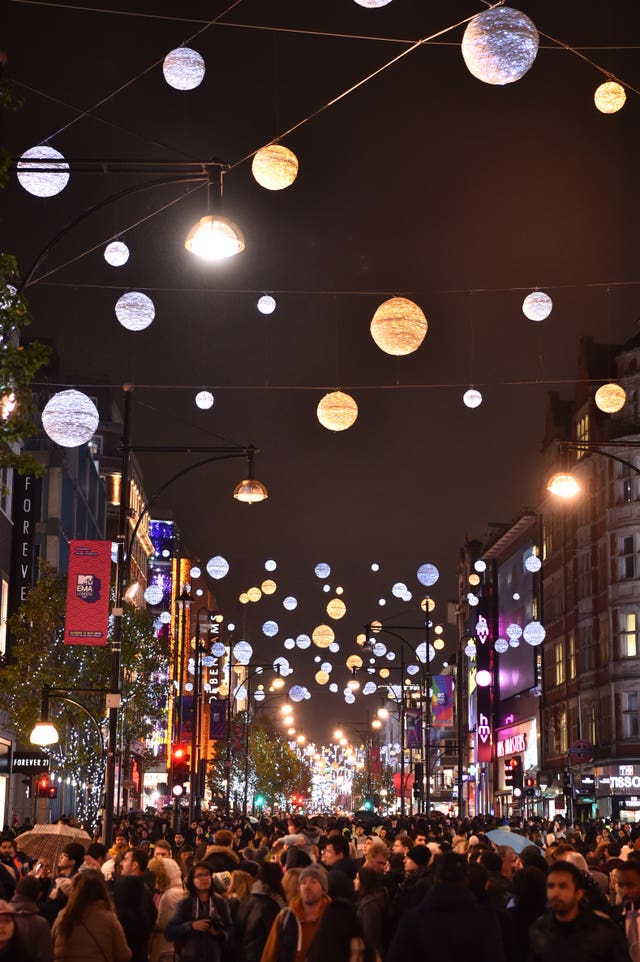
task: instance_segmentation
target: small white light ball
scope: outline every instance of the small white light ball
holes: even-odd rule
[[[305,650],[309,648],[311,644],[311,638],[306,634],[299,634],[296,639],[296,646],[301,650]]]
[[[156,606],[162,601],[163,591],[159,585],[153,584],[148,586],[144,593],[144,598],[147,603],[152,606]]]
[[[146,329],[153,321],[155,317],[155,307],[152,299],[140,291],[129,291],[120,297],[116,303],[115,308],[116,317],[121,325],[128,330],[136,332]]]
[[[525,316],[529,319],[538,322],[544,320],[550,315],[553,306],[553,302],[550,296],[541,291],[533,291],[525,297],[522,306],[522,310]]]
[[[104,259],[110,266],[119,267],[127,263],[130,255],[130,251],[126,244],[120,241],[113,241],[107,245],[104,251]]]
[[[98,411],[93,402],[89,397],[81,392],[72,389],[55,394],[47,403],[42,413],[42,425],[47,436],[56,443],[64,447],[77,447],[88,442],[94,434],[99,424],[99,416]]]
[[[276,305],[275,299],[270,295],[263,295],[258,299],[257,305],[259,312],[264,315],[270,315],[275,311]]]
[[[292,611],[296,609],[298,603],[296,598],[292,596],[287,596],[283,601],[283,607],[288,611]]]
[[[416,574],[417,579],[424,587],[429,587],[435,584],[439,578],[439,571],[435,565],[428,563],[421,565]]]
[[[509,642],[502,638],[498,638],[495,643],[494,646],[495,651],[501,654],[506,652],[509,647]]]
[[[325,563],[320,563],[315,566],[314,572],[319,579],[327,578],[330,574],[331,570],[329,565]]]
[[[541,568],[542,564],[540,558],[537,556],[532,554],[526,558],[525,562],[525,566],[526,570],[532,573],[538,572]]]
[[[479,669],[476,674],[476,682],[479,687],[490,687],[492,679],[491,672],[485,669]]]
[[[262,627],[263,634],[267,637],[274,637],[278,634],[279,628],[277,622],[270,620],[264,623]]]
[[[201,575],[201,571],[200,567],[196,566],[191,567],[191,568],[189,573],[191,578],[196,579],[200,577]]]
[[[214,404],[214,397],[212,393],[206,389],[197,393],[195,397],[195,402],[197,407],[202,410],[208,410],[212,408]]]
[[[474,570],[479,573],[485,572],[487,566],[485,560],[479,559],[474,562]]]
[[[198,52],[187,47],[180,47],[169,52],[166,56],[163,63],[163,74],[168,85],[177,90],[185,91],[194,89],[200,85],[204,77],[205,71],[205,64],[202,57]]]
[[[253,648],[247,641],[239,641],[233,648],[232,652],[237,662],[244,665],[248,664],[253,654]]]
[[[474,388],[470,388],[463,394],[463,402],[468,408],[473,409],[481,405],[483,400],[481,392]]]
[[[60,152],[46,145],[39,145],[24,152],[17,164],[17,173],[18,181],[25,190],[35,196],[44,197],[55,196],[64,189],[69,179],[69,166]],[[40,164],[29,163],[33,160],[47,162]]]

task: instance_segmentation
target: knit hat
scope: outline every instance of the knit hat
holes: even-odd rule
[[[4,900],[0,900],[0,916],[6,916],[10,915],[12,916],[16,914],[15,908],[9,902]]]
[[[408,858],[420,867],[426,867],[430,861],[432,853],[426,845],[417,845],[410,849],[407,855]]]
[[[227,871],[218,872],[212,873],[213,886],[215,890],[222,893],[226,892],[229,887],[231,880],[231,873]]]
[[[306,877],[312,877],[319,881],[326,895],[328,892],[328,875],[326,870],[322,866],[317,863],[311,863],[302,870],[299,877],[299,885]]]

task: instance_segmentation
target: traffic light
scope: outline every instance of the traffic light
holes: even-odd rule
[[[536,776],[526,776],[524,780],[524,794],[526,798],[531,798],[535,797],[537,785],[537,780]]]
[[[263,809],[265,805],[266,800],[264,795],[258,794],[255,798],[255,809]]]
[[[511,771],[513,791],[513,795],[516,797],[521,797],[523,793],[523,778],[522,759],[520,755],[514,755],[511,760]]]
[[[180,796],[186,791],[186,787],[189,782],[190,776],[189,756],[186,749],[183,745],[177,745],[173,747],[171,755],[171,779],[172,793],[176,796]]]
[[[35,797],[53,799],[57,798],[57,786],[52,785],[50,777],[48,774],[39,776],[35,785]]]
[[[504,760],[504,781],[506,787],[511,787],[513,784],[512,758]]]

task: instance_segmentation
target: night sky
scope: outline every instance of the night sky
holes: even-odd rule
[[[232,261],[203,266],[183,249],[186,232],[206,210],[205,190],[177,184],[136,194],[89,217],[50,252],[27,291],[34,319],[30,333],[55,339],[65,386],[134,382],[133,441],[148,444],[254,443],[260,450],[255,473],[269,488],[269,501],[250,508],[230,500],[241,464],[214,465],[177,482],[162,500],[182,529],[184,546],[203,562],[217,553],[229,559],[230,573],[213,586],[220,605],[261,660],[283,653],[296,669],[290,681],[309,685],[313,697],[304,706],[304,734],[328,740],[335,718],[360,726],[372,698],[344,705],[345,658],[356,650],[354,635],[376,616],[392,624],[420,624],[417,566],[431,561],[442,574],[432,591],[450,657],[456,633],[446,622],[447,601],[456,598],[456,556],[466,537],[483,537],[489,522],[508,522],[538,501],[543,479],[540,452],[548,391],[571,396],[580,336],[620,342],[634,334],[638,315],[638,141],[640,98],[631,88],[622,111],[606,117],[592,103],[602,72],[547,38],[561,39],[632,88],[640,89],[640,10],[636,0],[519,2],[543,36],[536,62],[522,80],[500,88],[472,78],[460,56],[461,27],[414,51],[283,140],[300,161],[295,185],[277,193],[260,188],[243,158],[313,113],[416,41],[485,9],[480,0],[394,0],[382,9],[364,9],[351,0],[243,0],[189,44],[206,58],[206,79],[192,92],[174,91],[154,64],[231,5],[219,2],[146,3],[57,4],[9,0],[5,22],[6,75],[26,101],[20,112],[4,116],[2,141],[14,157],[45,140],[70,159],[182,160],[218,158],[235,166],[225,177],[225,213],[243,227],[247,249]],[[27,194],[12,176],[0,208],[3,249],[16,255],[23,272],[57,232],[85,209],[143,179],[139,175],[74,173],[64,192],[47,200]],[[348,615],[334,625],[341,652],[329,657],[338,694],[319,693],[311,681],[317,649],[287,653],[282,642],[329,620],[323,608],[330,598],[313,572],[318,561],[331,565],[330,586],[343,586]],[[371,316],[382,301],[395,294],[415,299],[428,317],[429,331],[419,351],[398,359],[380,352],[368,332]],[[314,412],[323,393],[338,387],[352,394],[360,407],[352,429],[333,435],[320,426]],[[126,289],[142,290],[155,300],[156,320],[145,332],[130,333],[117,324],[113,304]],[[183,455],[141,458],[149,492],[186,463]],[[239,611],[238,594],[267,577],[266,560],[276,560],[277,593]],[[523,317],[521,301],[536,286],[553,296],[553,313],[539,324]],[[106,265],[101,250],[118,232],[132,250],[126,267]],[[467,410],[461,396],[472,383],[485,395],[481,408]],[[278,307],[270,317],[257,313],[256,300],[265,291],[274,294]],[[192,399],[202,387],[214,391],[215,407],[202,413]],[[390,588],[401,580],[414,595],[409,603],[394,598]],[[279,622],[277,638],[265,639],[260,625],[269,618]],[[287,594],[300,601],[293,613],[281,606]],[[173,205],[128,231],[129,227],[177,199]]]

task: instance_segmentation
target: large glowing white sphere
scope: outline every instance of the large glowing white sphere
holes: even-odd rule
[[[257,305],[259,312],[265,315],[271,314],[275,311],[276,305],[275,299],[270,295],[263,295],[258,299]]]
[[[522,629],[518,624],[512,623],[507,626],[506,631],[507,636],[510,640],[513,639],[519,639],[522,635]]]
[[[104,258],[111,267],[122,267],[129,259],[129,248],[120,241],[112,241],[104,248]]]
[[[305,697],[305,690],[302,686],[294,685],[289,690],[288,695],[291,700],[295,702],[301,702]]]
[[[140,291],[129,291],[120,297],[116,303],[115,308],[116,316],[120,324],[128,330],[136,332],[144,330],[153,322],[155,315],[155,307],[152,299]]]
[[[264,623],[262,627],[263,634],[268,637],[275,637],[278,633],[279,627],[276,621],[270,620]]]
[[[536,59],[539,43],[538,31],[532,21],[522,12],[506,6],[500,6],[482,12],[471,20],[465,30],[462,43],[462,54],[466,65],[472,75],[483,82],[494,85],[504,85],[519,80],[531,67]]]
[[[500,654],[504,653],[508,650],[509,646],[508,641],[502,638],[498,638],[495,642],[494,647],[496,652]]]
[[[233,648],[232,652],[237,662],[243,665],[248,664],[253,654],[253,647],[246,641],[239,641]]]
[[[377,687],[376,683],[372,681],[367,681],[363,687],[362,691],[363,695],[368,695],[373,694],[377,691]]]
[[[526,558],[525,562],[525,566],[526,570],[532,573],[535,573],[539,571],[542,565],[540,558],[536,555],[532,554]]]
[[[546,635],[546,630],[540,622],[536,621],[531,621],[524,627],[523,634],[523,638],[529,645],[534,646],[540,645],[543,642]]]
[[[538,322],[544,320],[550,315],[553,306],[553,302],[550,296],[541,291],[533,291],[525,297],[522,306],[522,310],[525,316],[529,319]]]
[[[47,403],[42,413],[42,424],[45,432],[50,439],[64,447],[77,447],[88,442],[94,434],[99,424],[99,416],[98,411],[93,402],[88,396],[78,391],[72,389],[55,394]]]
[[[275,571],[277,568],[277,562],[272,559],[268,559],[264,565],[265,570],[271,572]]]
[[[225,647],[223,643],[218,641],[214,643],[211,649],[211,652],[214,657],[219,658],[223,657],[225,653]]]
[[[209,390],[204,390],[197,393],[195,397],[195,402],[197,407],[202,410],[208,410],[214,406],[214,396]]]
[[[192,90],[199,86],[205,75],[205,63],[201,55],[196,51],[187,47],[180,47],[169,52],[164,59],[163,66],[163,73],[167,84],[177,90]]]
[[[220,556],[214,556],[207,562],[206,569],[209,575],[214,579],[219,580],[225,577],[229,570],[229,564],[227,560]]]
[[[283,601],[283,607],[288,611],[292,611],[296,609],[298,603],[296,598],[292,596],[287,596]]]
[[[153,584],[148,586],[144,593],[144,598],[147,603],[152,606],[155,606],[161,603],[163,596],[163,590],[159,585]]]
[[[479,687],[488,687],[491,685],[492,677],[491,672],[486,669],[479,669],[476,674],[476,682]]]
[[[420,566],[416,574],[417,580],[424,586],[429,587],[435,584],[439,578],[439,572],[436,566],[430,563],[426,563]]]
[[[17,173],[18,181],[25,190],[35,196],[44,197],[54,196],[62,191],[68,182],[69,178],[69,166],[60,152],[46,145],[39,145],[24,152],[17,164]],[[34,160],[44,163],[30,163]]]
[[[200,577],[201,575],[201,571],[200,567],[196,566],[193,566],[190,570],[189,574],[191,578],[196,579]]]
[[[327,578],[330,574],[331,570],[329,565],[325,563],[320,563],[316,565],[314,570],[317,577],[321,579]]]

